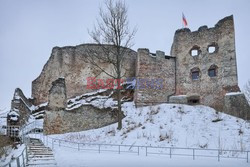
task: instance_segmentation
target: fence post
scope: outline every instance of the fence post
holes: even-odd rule
[[[220,156],[219,153],[220,155],[220,150],[218,150],[218,161],[220,161]]]
[[[24,153],[23,151],[22,154],[23,167],[25,167],[25,166]]]
[[[26,156],[26,164],[28,161],[28,157],[27,144],[25,148]]]
[[[98,145],[99,147],[99,154],[100,152],[100,144]]]
[[[193,160],[195,160],[195,149],[193,149]]]
[[[247,164],[248,162],[248,155],[249,151],[247,151]]]
[[[119,155],[120,153],[120,144],[119,146]]]
[[[59,148],[60,146],[60,140],[58,140],[59,142]]]
[[[172,150],[170,146],[170,159],[172,156]]]
[[[79,143],[78,144],[78,152],[80,150]]]
[[[22,127],[22,141],[24,144],[24,131]]]
[[[140,147],[138,145],[138,157],[139,155],[139,149]]]
[[[18,156],[16,160],[17,164],[17,167],[20,167],[20,161]]]
[[[54,149],[54,139],[52,139],[52,149]]]
[[[148,155],[147,152],[147,145],[146,148],[146,157]]]
[[[9,167],[11,167],[11,161],[9,164]]]

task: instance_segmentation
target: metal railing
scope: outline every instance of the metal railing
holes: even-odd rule
[[[57,146],[60,147],[66,147],[78,150],[79,151],[83,150],[84,151],[90,151],[99,153],[108,152],[119,153],[117,154],[125,153],[129,153],[137,155],[142,155],[147,156],[151,155],[156,155],[169,156],[167,157],[171,158],[174,156],[183,156],[190,157],[194,160],[200,157],[206,157],[215,158],[219,161],[222,159],[230,158],[237,159],[246,160],[247,164],[249,161],[249,157],[250,151],[235,150],[217,149],[190,148],[172,147],[156,147],[152,146],[132,145],[125,145],[111,144],[107,144],[89,143],[75,142],[59,139],[54,138],[40,134],[36,136],[38,137],[44,144],[53,149]]]
[[[11,161],[3,165],[3,167],[10,167],[14,166],[19,167],[25,167],[27,166],[28,158],[27,146],[25,143],[25,148],[22,150],[21,154],[16,157],[15,157],[10,160]]]
[[[5,167],[10,167],[14,166],[19,167],[26,167],[27,165],[28,159],[28,155],[27,146],[29,142],[29,137],[28,137],[25,135],[29,133],[34,131],[32,130],[37,127],[36,126],[36,125],[35,121],[20,127],[21,126],[7,126],[6,130],[8,135],[11,137],[17,138],[21,139],[20,140],[25,146],[20,155],[17,156],[12,158],[11,159],[9,162],[2,166]]]
[[[224,158],[232,158],[246,160],[247,164],[249,161],[249,155],[250,151],[235,150],[217,149],[190,148],[172,147],[157,147],[151,146],[133,145],[135,144],[129,145],[108,144],[92,143],[74,142],[66,140],[58,139],[41,134],[37,128],[35,122],[33,122],[25,126],[20,129],[20,135],[25,144],[28,140],[25,134],[34,133],[34,137],[40,139],[45,145],[54,149],[56,146],[61,147],[66,147],[76,149],[79,151],[83,150],[84,151],[91,151],[99,153],[107,152],[111,152],[120,154],[125,153],[129,153],[137,155],[143,155],[147,156],[152,155],[157,155],[168,156],[170,159],[174,156],[183,156],[190,157],[194,160],[200,157],[206,157],[215,158],[219,161]],[[24,152],[19,156],[17,157],[11,162],[16,161],[16,164],[25,164],[24,161],[20,161],[20,157]],[[26,153],[27,160],[28,162],[28,157]],[[25,148],[27,151],[27,144]]]

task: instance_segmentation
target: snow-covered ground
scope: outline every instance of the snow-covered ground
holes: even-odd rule
[[[190,157],[174,157],[170,158],[166,156],[161,156],[157,155],[153,156],[147,156],[141,155],[139,156],[131,154],[104,153],[98,154],[98,153],[83,151],[78,151],[67,148],[55,147],[54,152],[57,163],[58,166],[63,167],[102,167],[104,166],[113,167],[164,167],[168,166],[175,167],[188,167],[186,166],[195,167],[234,167],[238,166],[243,167],[247,167],[250,165],[243,160],[233,159],[222,159],[219,163],[216,158],[199,158],[194,160]]]
[[[106,153],[102,153],[100,154],[92,152],[80,151],[73,150],[69,148],[55,147],[54,152],[55,156],[58,166],[63,167],[107,167],[105,166],[112,167],[164,167],[168,166],[175,167],[216,167],[249,167],[249,163],[243,160],[231,159],[224,159],[218,162],[216,158],[199,158],[194,160],[190,157],[174,157],[170,158],[166,156],[148,156],[140,155],[140,156],[128,154]]]
[[[97,167],[105,166],[114,167],[118,166],[123,167],[150,167],[154,166],[159,167],[168,165],[177,167],[186,166],[211,166],[230,167],[239,166],[244,167],[250,165],[246,161],[246,153],[234,152],[224,152],[220,153],[220,163],[217,158],[218,151],[213,152],[205,149],[239,150],[246,151],[250,151],[250,124],[244,120],[222,113],[218,113],[212,108],[204,106],[192,106],[176,104],[162,104],[160,105],[136,108],[133,102],[127,102],[122,105],[126,116],[123,120],[123,126],[122,130],[116,130],[117,124],[113,124],[102,128],[92,130],[62,134],[53,135],[49,135],[48,145],[52,148],[52,139],[62,139],[70,143],[61,141],[60,146],[58,140],[54,140],[53,149],[58,166],[76,166]],[[160,149],[156,150],[149,148],[147,157],[145,147],[139,147],[139,157],[136,146],[177,147],[192,148],[201,148],[206,150],[204,152],[195,150],[197,154],[194,160],[192,158],[192,151],[172,149],[172,158],[170,159],[169,155],[155,155],[150,153],[170,153]],[[132,146],[127,148],[121,146],[121,154],[118,154],[118,146],[103,146],[99,155],[97,145],[87,147],[87,145],[80,145],[80,152],[77,148],[77,143],[115,144]],[[42,138],[46,145],[46,136],[35,135],[39,138]],[[175,154],[187,153],[191,156],[180,156]],[[197,155],[211,155],[215,157],[201,157]],[[112,150],[115,152],[105,151],[105,150]],[[92,149],[87,151],[81,149]],[[230,158],[221,158],[223,157],[232,157]]]
[[[218,113],[212,108],[204,106],[193,106],[173,104],[163,104],[154,106],[135,108],[134,103],[132,102],[123,103],[123,108],[126,116],[123,120],[123,127],[120,131],[116,129],[117,124],[112,125],[97,129],[79,132],[70,133],[55,135],[51,135],[50,137],[67,140],[75,142],[94,143],[121,144],[132,145],[155,146],[167,146],[191,148],[205,148],[239,150],[250,150],[250,124],[243,120],[223,113]]]
[[[212,108],[200,105],[196,106],[183,105],[179,104],[163,104],[152,106],[136,108],[133,102],[125,102],[122,107],[126,116],[123,120],[123,129],[117,130],[117,124],[113,124],[102,128],[79,132],[75,132],[63,134],[51,135],[48,136],[49,140],[48,146],[52,147],[52,139],[59,139],[69,141],[67,144],[62,142],[60,148],[58,140],[54,140],[54,145],[53,149],[58,165],[63,167],[74,166],[99,167],[103,166],[138,167],[149,167],[154,166],[159,167],[168,165],[173,166],[233,166],[249,166],[249,163],[246,163],[246,154],[242,154],[238,152],[230,153],[221,153],[220,156],[236,158],[232,159],[221,158],[219,163],[216,157],[209,158],[197,157],[193,161],[192,157],[185,157],[174,155],[170,160],[169,155],[155,155],[151,154],[148,156],[145,155],[145,147],[139,147],[140,154],[138,157],[135,146],[174,147],[212,149],[250,151],[250,123],[238,118],[222,113],[218,113]],[[103,152],[99,154],[97,149],[93,147],[96,151],[91,150],[87,151],[77,150],[77,145],[72,142],[79,143],[113,144],[128,145],[132,147],[125,149],[126,153],[118,154],[117,147],[112,148],[108,146],[101,149],[114,149],[114,152]],[[103,97],[89,102],[96,106],[105,107],[102,101]],[[107,104],[114,106],[113,99],[108,97],[103,101]],[[34,135],[30,136],[40,138],[46,143],[46,136]],[[79,106],[85,104],[87,100],[82,101],[76,100]],[[164,153],[164,150],[154,150],[154,153]],[[37,125],[42,126],[42,118]],[[178,154],[178,150],[174,150],[172,154]],[[61,146],[70,146],[75,147],[74,149]],[[180,153],[186,153],[189,151],[185,150]],[[210,154],[216,156],[218,152]],[[238,156],[245,159],[237,159]],[[82,145],[80,149],[84,148]]]

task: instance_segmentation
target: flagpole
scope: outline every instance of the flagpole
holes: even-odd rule
[[[188,24],[183,12],[182,13],[182,27],[185,28],[187,27],[187,23]]]
[[[182,26],[182,30],[184,28],[183,17],[183,11],[182,13],[182,17],[181,15],[182,20],[181,18]]]

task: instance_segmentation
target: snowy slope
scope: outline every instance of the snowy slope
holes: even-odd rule
[[[220,113],[217,114],[215,110],[209,107],[201,106],[194,106],[171,104],[163,104],[154,106],[135,108],[134,103],[132,102],[127,102],[122,105],[126,116],[123,120],[123,127],[120,131],[116,129],[117,124],[112,125],[97,129],[80,132],[69,133],[57,135],[51,135],[51,137],[63,139],[78,142],[104,143],[121,144],[129,144],[155,146],[170,146],[181,147],[204,148],[215,148],[241,150],[250,150],[250,124],[243,120],[226,114]]]

